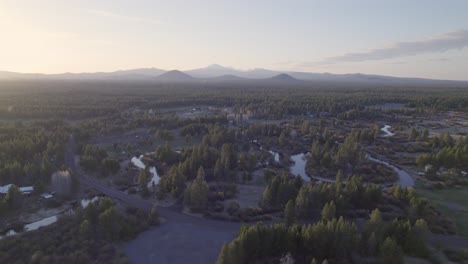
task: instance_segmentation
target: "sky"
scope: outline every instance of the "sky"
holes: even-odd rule
[[[468,0],[387,0],[330,0],[324,1],[275,0],[237,1],[209,0],[173,0],[169,1],[143,0],[0,0],[0,70],[8,71],[38,73],[84,72],[109,71],[149,67],[185,70],[204,67],[214,63],[239,69],[265,68],[274,70],[343,73],[360,73],[441,79],[468,80]]]

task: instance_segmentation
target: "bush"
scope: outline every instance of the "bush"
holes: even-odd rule
[[[238,202],[236,201],[232,201],[230,202],[229,203],[227,208],[227,212],[231,215],[233,215],[239,212],[240,208],[240,206]]]

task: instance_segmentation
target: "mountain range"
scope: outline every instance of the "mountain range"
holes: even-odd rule
[[[417,78],[405,78],[380,75],[360,74],[362,73],[348,74],[314,73],[308,72],[284,71],[285,72],[258,68],[250,70],[239,70],[229,67],[225,67],[217,64],[213,64],[206,67],[184,71],[174,70],[169,71],[156,68],[144,68],[110,72],[78,73],[46,74],[32,73],[18,73],[14,72],[0,71],[0,80],[134,80],[168,82],[194,82],[201,81],[224,82],[259,81],[297,83],[314,81],[323,82],[354,83],[363,83],[414,84],[468,84],[468,81],[461,81],[441,80]]]

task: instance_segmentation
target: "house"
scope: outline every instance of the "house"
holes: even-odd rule
[[[41,198],[46,200],[54,197],[53,196],[53,195],[49,193],[43,193],[45,194],[41,194]]]
[[[24,187],[19,187],[20,191],[24,194],[28,194],[27,195],[33,192],[34,191],[34,187],[32,186],[28,186]]]
[[[34,189],[33,186],[27,186],[23,187],[19,187],[19,189],[22,193],[27,195],[33,192]],[[8,192],[11,186],[13,186],[13,184],[7,184],[9,185],[1,186],[0,187],[0,195],[6,195]]]

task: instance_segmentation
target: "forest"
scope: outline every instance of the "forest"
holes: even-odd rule
[[[218,241],[217,263],[401,263],[412,257],[441,264],[440,253],[452,259],[467,260],[463,248],[436,247],[435,243],[442,243],[466,236],[466,212],[459,210],[459,200],[444,200],[449,207],[434,200],[432,195],[442,190],[463,192],[468,185],[468,137],[465,124],[468,120],[468,90],[464,87],[388,87],[316,85],[270,83],[168,83],[112,81],[41,81],[1,81],[3,95],[0,100],[0,185],[13,184],[0,198],[0,235],[0,259],[1,263],[113,263],[128,262],[126,245],[142,243],[138,234],[156,233],[151,238],[151,245],[162,245],[163,234],[174,232],[178,224],[193,220],[194,229],[212,231],[218,223],[239,225],[240,229],[230,241]],[[60,216],[57,222],[34,231],[25,230],[9,237],[7,232],[30,223],[40,213]],[[106,196],[86,206],[78,206],[83,198]],[[32,194],[22,194],[23,186],[34,186]],[[44,193],[54,197],[50,200],[43,198]]]

